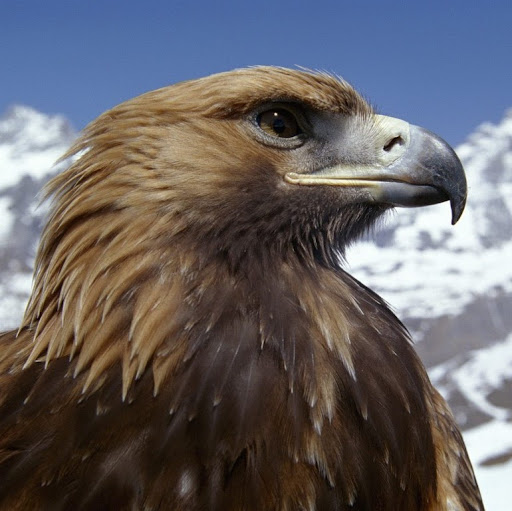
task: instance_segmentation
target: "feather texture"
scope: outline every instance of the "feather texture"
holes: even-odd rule
[[[325,139],[318,143],[318,152],[301,149],[297,161],[290,150],[263,143],[255,133],[253,113],[270,104],[292,104],[325,119],[335,116],[372,123],[373,110],[347,83],[328,75],[274,68],[256,68],[221,74],[151,92],[108,111],[91,124],[69,154],[80,153],[76,162],[48,185],[54,203],[37,255],[33,292],[20,329],[0,336],[0,509],[151,510],[404,510],[483,509],[464,445],[447,406],[432,387],[402,324],[379,297],[344,272],[338,263],[346,245],[370,228],[389,207],[353,199],[346,190],[285,186],[282,175],[304,162],[328,159]]]

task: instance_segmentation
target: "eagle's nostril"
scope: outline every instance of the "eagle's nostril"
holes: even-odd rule
[[[398,145],[399,146],[404,144],[404,140],[400,135],[392,138],[383,148],[384,151],[389,152],[396,146]]]

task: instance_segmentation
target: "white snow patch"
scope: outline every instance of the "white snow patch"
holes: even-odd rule
[[[2,332],[18,328],[21,322],[25,305],[28,297],[21,297],[6,292],[6,288],[0,285],[0,332]]]
[[[0,283],[0,332],[16,328],[20,325],[24,311],[30,292],[32,284],[32,274],[25,272],[17,272],[7,276],[4,274]]]
[[[63,155],[73,140],[74,134],[63,116],[48,116],[28,107],[22,106],[14,106],[0,120],[0,188],[11,186],[18,182],[21,177],[28,175],[38,179],[43,177],[50,173],[57,160]]]
[[[495,420],[465,432],[464,438],[469,455],[474,467],[475,473],[486,509],[490,511],[509,511],[511,507],[510,500],[510,487],[512,480],[512,460],[500,465],[488,466],[482,466],[481,463],[487,459],[512,450],[512,423],[507,423]]]
[[[354,247],[347,256],[349,272],[376,291],[405,317],[434,317],[444,314],[457,314],[478,295],[482,295],[494,288],[508,292],[512,291],[512,240],[499,247],[491,248],[484,253],[480,250],[469,250],[455,254],[449,250],[439,249],[429,249],[421,251],[398,251],[392,248],[380,248],[369,242],[361,243]]]
[[[458,368],[449,372],[450,376],[460,390],[473,406],[498,420],[506,421],[512,419],[512,411],[492,404],[487,398],[490,393],[501,386],[505,380],[512,379],[512,333],[504,341],[482,349],[473,351],[468,361]],[[431,373],[432,378],[435,379],[435,373]]]
[[[20,272],[13,275],[10,279],[9,283],[12,290],[14,292],[21,295],[29,295],[31,289],[33,278],[31,273]]]

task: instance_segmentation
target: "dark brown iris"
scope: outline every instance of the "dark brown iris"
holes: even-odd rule
[[[280,138],[291,138],[301,133],[300,127],[294,114],[287,110],[280,108],[276,108],[265,111],[259,114],[257,118],[257,123],[260,128],[268,134]]]

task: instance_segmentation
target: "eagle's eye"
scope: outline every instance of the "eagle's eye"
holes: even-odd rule
[[[257,116],[256,120],[259,127],[268,134],[280,138],[291,138],[303,133],[294,114],[288,110],[281,108],[274,108],[262,112]]]

